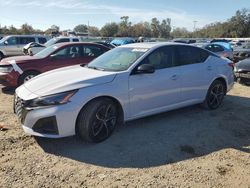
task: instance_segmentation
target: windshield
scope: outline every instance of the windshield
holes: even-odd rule
[[[9,37],[3,37],[0,41],[0,43],[2,43]]]
[[[149,49],[143,48],[133,48],[123,47],[121,48],[116,48],[107,52],[104,54],[100,56],[87,65],[88,68],[90,68],[109,71],[122,71],[126,70],[140,57]]]
[[[52,45],[55,44],[55,43],[57,39],[55,38],[53,38],[51,39],[44,44],[44,46],[46,46],[47,47]]]
[[[34,55],[35,57],[44,58],[51,54],[53,52],[59,47],[55,45],[52,46],[50,46],[46,48]]]

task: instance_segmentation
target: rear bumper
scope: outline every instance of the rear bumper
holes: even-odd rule
[[[250,81],[250,72],[246,73],[238,73],[236,72],[235,74],[236,78],[240,78],[249,79]]]

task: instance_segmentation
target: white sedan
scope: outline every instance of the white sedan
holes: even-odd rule
[[[40,75],[27,82],[16,90],[14,105],[14,110],[20,119],[25,132],[38,136],[54,138],[69,136],[77,134],[86,141],[93,142],[100,142],[108,138],[112,133],[117,125],[126,121],[135,119],[166,111],[200,103],[210,109],[215,109],[220,106],[226,93],[232,88],[234,82],[234,78],[232,70],[232,64],[228,59],[220,57],[204,49],[184,44],[170,43],[136,43],[118,47],[102,55],[90,63],[86,66],[79,65],[65,68],[57,69]]]

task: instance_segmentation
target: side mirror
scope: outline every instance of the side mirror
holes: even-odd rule
[[[56,59],[57,55],[55,54],[51,54],[49,57],[52,59]]]
[[[7,45],[8,45],[8,41],[4,41],[4,44]]]
[[[141,65],[137,68],[136,73],[141,74],[148,74],[156,72],[155,71],[155,69],[153,65],[147,64],[143,64]]]

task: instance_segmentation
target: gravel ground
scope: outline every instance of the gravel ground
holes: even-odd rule
[[[122,187],[230,187],[235,188],[241,187],[250,188],[250,87],[235,84],[234,89],[229,93],[220,109],[212,111],[205,110],[199,106],[194,106],[165,113],[126,123],[126,125],[119,127],[107,141],[99,144],[90,144],[84,143],[74,137],[59,139],[49,139],[35,138],[24,133],[18,121],[12,112],[13,93],[0,91],[0,123],[5,129],[0,130],[0,187]]]

